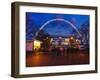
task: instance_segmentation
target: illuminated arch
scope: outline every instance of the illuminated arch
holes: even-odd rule
[[[37,32],[36,31],[35,38],[36,38],[41,30],[45,27],[47,27],[45,26],[52,22],[55,21],[62,21],[70,25],[79,35],[81,38],[81,34],[80,33],[74,24],[73,24],[69,21],[64,19],[56,18],[58,19],[53,19],[48,21],[43,24]]]

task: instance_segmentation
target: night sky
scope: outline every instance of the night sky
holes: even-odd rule
[[[59,14],[45,13],[40,13],[26,12],[26,40],[30,40],[34,38],[35,34],[43,24],[50,20],[59,18],[60,19],[64,19],[70,22],[74,25],[75,25],[78,30],[81,26],[81,25],[87,22],[89,22],[89,15],[82,15],[76,14],[78,15],[74,14]],[[49,34],[52,35],[63,35],[63,36],[67,35],[72,34],[72,33],[74,29],[70,26],[72,25],[69,25],[69,24],[62,21],[56,21],[52,22],[45,26],[43,29],[45,31]]]

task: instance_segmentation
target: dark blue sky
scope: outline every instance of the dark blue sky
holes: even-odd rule
[[[26,30],[27,28],[26,33],[26,39],[32,39],[35,35],[35,34],[44,23],[50,20],[60,18],[60,19],[64,19],[71,22],[73,24],[78,28],[80,28],[81,25],[87,22],[89,22],[89,15],[82,15],[76,14],[78,15],[74,14],[59,14],[45,13],[40,13],[26,12]],[[60,21],[56,21],[52,22],[45,27],[44,30],[50,34],[51,35],[56,35],[54,34],[59,35],[64,35],[71,34],[72,29],[73,30],[71,26],[71,25],[68,24],[64,22]]]

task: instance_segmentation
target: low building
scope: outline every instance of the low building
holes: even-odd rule
[[[27,40],[26,43],[26,51],[33,51],[33,40]]]

